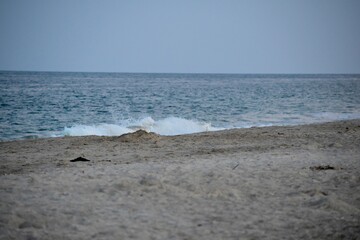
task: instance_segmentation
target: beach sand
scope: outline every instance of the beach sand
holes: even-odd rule
[[[238,129],[177,136],[162,136],[141,131],[118,137],[68,137],[4,142],[0,142],[0,239],[299,239],[360,239],[360,120],[352,120],[331,123],[297,126]],[[84,161],[70,161],[82,156]]]

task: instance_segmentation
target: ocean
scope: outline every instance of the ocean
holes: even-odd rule
[[[0,141],[22,139],[67,136],[80,136],[91,135],[116,136],[142,129],[164,135],[174,135],[237,128],[247,128],[256,126],[293,125],[315,123],[360,118],[360,75],[322,75],[228,74],[174,74],[152,73],[80,73],[58,72],[9,72],[1,71],[0,76]]]

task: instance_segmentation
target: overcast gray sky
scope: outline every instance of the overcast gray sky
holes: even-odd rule
[[[215,1],[209,0],[80,0],[0,0],[0,70],[80,71],[131,72],[186,72],[223,73],[360,73],[360,0],[219,0]]]

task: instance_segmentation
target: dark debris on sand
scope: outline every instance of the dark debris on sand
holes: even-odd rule
[[[69,161],[71,162],[86,162],[91,161],[87,159],[82,157],[77,157],[79,158],[76,158],[72,160]]]
[[[328,170],[335,170],[335,167],[328,165],[320,165],[318,166],[314,166],[310,167],[310,169],[315,171]]]

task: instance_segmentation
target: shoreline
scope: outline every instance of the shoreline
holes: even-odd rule
[[[290,237],[297,239],[320,238],[325,239],[356,239],[360,231],[360,119],[302,125],[259,127],[215,131],[173,136],[162,136],[142,131],[114,137],[91,136],[29,139],[0,142],[0,238],[34,239],[38,238],[71,239],[133,238],[142,239],[226,239],[253,238],[282,239]],[[80,157],[90,161],[71,161]]]
[[[84,137],[119,137],[123,135],[130,134],[140,130],[144,130],[148,133],[154,133],[160,136],[165,137],[171,137],[187,135],[194,135],[198,134],[207,133],[219,132],[246,129],[268,128],[275,127],[289,127],[319,125],[335,123],[347,122],[352,121],[360,121],[360,118],[353,118],[355,119],[337,120],[332,120],[321,122],[308,123],[296,124],[275,125],[253,126],[249,127],[245,127],[223,128],[219,126],[219,130],[213,130],[205,131],[190,133],[171,135],[164,135],[158,134],[154,132],[148,131],[140,127],[132,132],[122,134],[118,135],[79,135],[81,136],[72,135],[54,136],[56,135],[50,136],[51,135],[46,136],[28,137],[2,139],[0,139],[0,143],[12,142],[23,141],[40,140],[49,139],[73,138]]]

